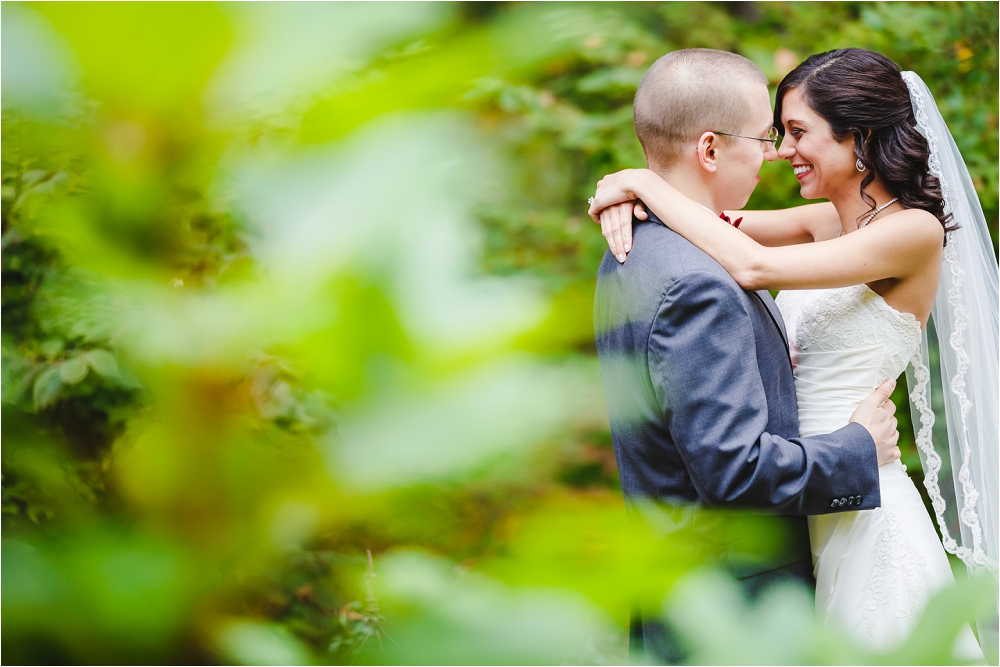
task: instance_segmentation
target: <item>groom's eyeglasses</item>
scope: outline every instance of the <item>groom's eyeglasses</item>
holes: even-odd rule
[[[775,127],[771,127],[768,132],[766,138],[754,137],[715,131],[713,131],[715,134],[739,138],[746,138],[761,142],[764,144],[770,144],[771,147],[777,147],[781,137]]]

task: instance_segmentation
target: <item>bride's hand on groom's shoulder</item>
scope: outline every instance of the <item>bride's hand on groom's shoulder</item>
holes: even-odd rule
[[[655,173],[647,169],[626,169],[604,176],[597,184],[595,195],[590,201],[590,208],[588,212],[596,222],[600,222],[599,217],[602,210],[614,205],[635,200],[641,198],[639,192],[644,180],[651,175],[658,178]]]
[[[601,226],[602,234],[605,238],[612,253],[619,262],[623,263],[631,249],[632,239],[632,215],[643,221],[648,217],[640,202],[628,201],[609,206],[601,210],[598,215],[597,220]]]
[[[591,199],[588,213],[602,227],[602,234],[608,242],[609,248],[619,262],[623,263],[631,249],[632,239],[632,221],[633,215],[640,220],[647,220],[648,214],[640,201],[636,185],[648,170],[626,169],[606,176],[598,182],[595,196]]]

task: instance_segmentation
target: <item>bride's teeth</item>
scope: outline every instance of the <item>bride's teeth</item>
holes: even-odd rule
[[[800,175],[807,172],[813,168],[810,166],[798,166],[793,169],[795,175]]]

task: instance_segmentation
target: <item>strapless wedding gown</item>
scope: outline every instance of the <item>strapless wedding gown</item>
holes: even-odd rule
[[[879,467],[881,507],[871,510],[847,511],[808,517],[816,583],[816,605],[819,618],[836,624],[863,645],[875,650],[891,650],[905,641],[930,596],[954,582],[949,562],[921,497],[899,460]],[[920,347],[921,326],[913,315],[896,311],[865,284],[845,288],[780,292],[776,300],[786,325],[793,364],[801,436],[830,433],[846,425],[858,404],[887,379],[897,378]],[[982,659],[982,653],[968,626],[955,645],[956,658]]]

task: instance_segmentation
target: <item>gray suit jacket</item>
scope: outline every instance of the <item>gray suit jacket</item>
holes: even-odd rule
[[[784,326],[774,301],[767,292],[745,292],[717,262],[654,218],[649,222],[634,221],[634,246],[626,262],[620,265],[608,251],[601,265],[597,285],[595,311],[596,337],[622,488],[627,500],[687,501],[711,506],[757,508],[783,515],[803,515],[872,508],[880,505],[876,452],[870,433],[858,424],[850,424],[829,435],[799,438],[793,375]]]

